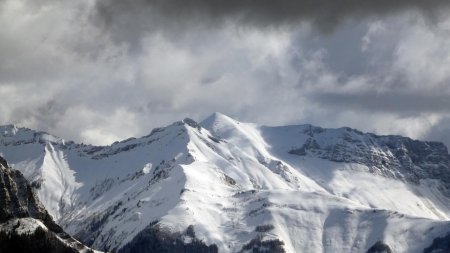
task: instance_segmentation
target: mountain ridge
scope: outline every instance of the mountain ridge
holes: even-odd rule
[[[385,244],[396,252],[420,252],[433,243],[434,238],[447,235],[450,212],[448,201],[448,180],[445,173],[449,171],[449,155],[445,145],[432,142],[422,142],[399,136],[379,136],[348,128],[328,129],[306,125],[271,127],[239,122],[218,112],[199,123],[187,118],[163,128],[156,128],[149,134],[139,138],[132,138],[106,146],[83,145],[49,138],[45,141],[23,142],[16,145],[4,143],[14,143],[11,136],[0,135],[0,152],[31,180],[44,203],[65,229],[82,241],[97,249],[119,251],[129,247],[154,243],[137,240],[144,232],[155,240],[167,228],[174,240],[192,241],[201,240],[206,247],[217,247],[218,252],[258,252],[266,247],[287,252],[367,252],[375,245]],[[196,238],[183,234],[190,226]],[[402,228],[408,230],[400,235],[402,242],[395,240]],[[419,234],[429,230],[427,236]],[[398,229],[395,224],[403,224]]]
[[[154,127],[148,134],[140,136],[131,136],[122,140],[119,140],[107,145],[99,145],[87,143],[80,143],[73,140],[68,140],[57,136],[45,131],[37,130],[30,128],[13,124],[7,124],[3,125],[0,125],[0,133],[2,133],[2,137],[1,141],[5,142],[4,138],[8,136],[10,137],[16,133],[22,131],[31,133],[35,136],[49,136],[50,138],[41,140],[42,144],[46,141],[49,141],[55,143],[68,144],[72,143],[78,145],[94,147],[108,147],[130,141],[147,137],[153,133],[159,131],[166,127]],[[448,149],[444,142],[438,141],[422,140],[400,135],[396,134],[378,134],[371,132],[367,132],[361,131],[355,128],[345,126],[332,128],[325,128],[310,124],[291,124],[287,125],[272,126],[264,125],[259,125],[263,127],[274,128],[306,127],[310,127],[315,129],[344,130],[357,132],[361,134],[382,137],[399,137],[415,141],[430,143],[438,143]],[[240,122],[220,112],[214,112],[213,114],[198,122],[190,118],[185,118],[184,120],[180,120],[166,126],[167,127],[175,124],[184,123],[184,121],[191,122],[185,124],[191,124],[207,128],[208,129],[211,123],[207,123],[217,118],[234,121],[240,124]],[[33,138],[24,140],[32,142]],[[13,145],[13,143],[6,143],[6,145]],[[34,141],[39,142],[39,139]]]

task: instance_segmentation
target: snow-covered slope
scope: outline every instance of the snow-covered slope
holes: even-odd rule
[[[137,246],[151,244],[148,240],[158,240],[158,234],[169,235],[183,245],[204,245],[211,252],[261,252],[265,249],[274,252],[371,252],[388,247],[393,252],[422,252],[433,244],[434,238],[445,237],[450,230],[450,190],[450,157],[445,146],[439,143],[417,141],[398,136],[379,136],[364,133],[348,128],[324,129],[310,125],[271,127],[239,122],[219,113],[215,113],[200,123],[187,119],[163,128],[155,129],[148,135],[137,139],[133,138],[104,147],[99,147],[68,142],[45,133],[9,126],[0,127],[0,153],[32,182],[41,200],[48,210],[67,231],[94,248],[136,253]]]

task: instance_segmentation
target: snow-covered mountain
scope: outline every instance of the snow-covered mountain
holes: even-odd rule
[[[40,199],[49,212],[64,229],[80,240],[96,249],[125,252],[143,252],[147,249],[162,252],[394,252],[430,252],[434,249],[450,249],[450,155],[442,143],[417,141],[398,136],[378,136],[348,128],[328,129],[307,125],[271,127],[239,122],[219,113],[215,113],[200,123],[187,119],[162,128],[155,129],[147,136],[132,138],[106,146],[93,146],[68,142],[48,134],[10,125],[0,127],[0,155],[4,157],[31,182]]]

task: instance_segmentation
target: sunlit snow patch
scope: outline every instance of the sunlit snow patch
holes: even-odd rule
[[[142,170],[143,173],[146,174],[147,174],[151,171],[152,167],[152,163],[147,163]]]

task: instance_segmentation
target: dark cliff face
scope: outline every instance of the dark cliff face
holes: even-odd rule
[[[8,167],[8,164],[4,158],[0,156],[0,165],[4,167]]]
[[[29,217],[41,220],[50,230],[57,233],[61,233],[62,229],[55,223],[44,207],[40,202],[32,190],[32,187],[22,174],[22,173],[9,167],[6,161],[0,156],[0,222],[4,222],[13,218],[20,218]]]
[[[218,248],[215,244],[207,245],[196,237],[193,226],[189,226],[184,233],[172,232],[170,230],[160,227],[156,222],[152,222],[148,227],[143,230],[130,242],[118,251],[120,253],[146,253],[150,252],[167,253],[218,253]],[[266,251],[270,253],[274,251]]]
[[[61,227],[57,225],[33,192],[30,184],[24,177],[22,173],[9,167],[5,159],[0,156],[0,224],[13,221],[18,228],[21,222],[21,218],[33,218],[42,222],[46,227],[46,229],[39,227],[34,232],[28,233],[16,233],[15,227],[11,227],[10,231],[0,231],[0,252],[5,253],[21,252],[72,253],[80,252],[81,249],[84,252],[94,252],[83,245],[64,232]]]

